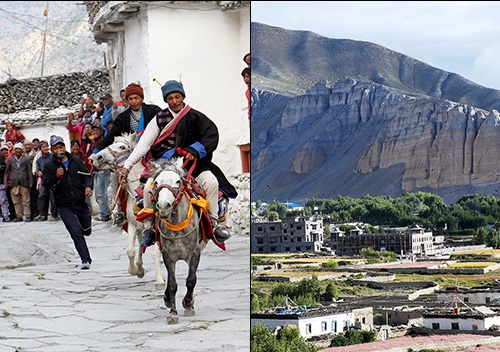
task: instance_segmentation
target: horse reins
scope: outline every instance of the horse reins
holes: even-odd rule
[[[154,188],[151,197],[153,202],[158,200],[159,193],[162,189],[166,188],[172,192],[175,197],[175,200],[172,206],[175,210],[185,194],[189,201],[188,212],[186,219],[178,224],[173,224],[162,218],[162,220],[167,228],[172,231],[178,231],[187,228],[190,222],[194,212],[193,209],[193,203],[197,203],[197,198],[190,196],[190,190],[186,189],[186,185],[190,183],[191,175],[196,165],[196,158],[192,164],[187,174],[187,178],[183,178],[182,186],[177,189],[169,185],[160,185]],[[178,237],[167,237],[160,229],[160,234],[166,239],[174,240],[184,238],[188,236],[195,231],[198,225],[186,234],[182,236]],[[182,168],[185,168],[189,160],[186,159],[183,164]]]

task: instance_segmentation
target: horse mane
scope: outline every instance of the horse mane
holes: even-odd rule
[[[165,170],[169,170],[177,172],[181,177],[185,177],[186,175],[186,170],[182,167],[183,165],[183,157],[180,157],[176,156],[166,160],[165,159],[161,159],[155,163],[157,166],[152,174],[151,178],[156,178],[160,172],[161,172]]]
[[[133,146],[134,145],[136,144],[137,140],[137,134],[135,133],[122,133],[124,134],[115,137],[114,142],[123,142]]]

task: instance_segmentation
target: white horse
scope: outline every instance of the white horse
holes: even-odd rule
[[[164,295],[164,303],[171,310],[167,319],[168,324],[178,324],[178,316],[175,298],[178,286],[176,280],[176,262],[183,259],[188,265],[188,275],[186,281],[187,291],[182,301],[186,316],[194,316],[194,289],[197,281],[196,272],[200,261],[201,253],[207,243],[202,234],[201,219],[202,214],[199,209],[197,200],[190,195],[182,158],[172,158],[171,160],[154,163],[154,171],[145,188],[151,189],[152,200],[158,213],[157,223],[161,239],[161,251],[163,255],[163,261],[167,270],[167,285]]]
[[[136,195],[135,191],[140,185],[140,176],[144,167],[138,162],[130,171],[127,182],[122,186],[125,193],[126,191],[126,208],[124,211],[126,215],[128,240],[127,254],[129,259],[129,266],[128,270],[129,274],[142,278],[145,273],[142,256],[143,254],[140,245],[142,238],[143,223],[136,220]],[[133,133],[115,137],[115,142],[98,153],[90,156],[90,161],[96,168],[103,169],[108,169],[114,172],[119,172],[135,146],[137,141],[137,134]],[[155,263],[156,271],[156,286],[161,287],[166,284],[162,276],[161,259],[161,255],[158,243],[150,248]],[[135,245],[137,241],[139,248],[136,253]],[[113,218],[117,215],[113,209]]]

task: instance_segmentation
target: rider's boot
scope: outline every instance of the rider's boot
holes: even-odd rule
[[[154,225],[155,221],[154,217],[144,220],[144,228],[142,234],[142,239],[143,237],[141,244],[142,247],[148,247],[152,245],[156,242],[157,238],[157,234],[154,230]]]
[[[227,240],[231,238],[232,236],[226,227],[216,221],[213,221],[213,227],[214,237],[218,243],[222,243]]]
[[[123,226],[125,222],[125,216],[123,212],[118,212],[116,218],[113,223],[113,224],[117,226]]]

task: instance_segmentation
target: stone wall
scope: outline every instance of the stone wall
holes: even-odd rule
[[[69,112],[79,109],[83,94],[93,95],[98,103],[101,94],[109,90],[109,76],[107,70],[100,70],[96,69],[83,72],[79,72],[20,80],[10,79],[0,85],[0,134],[4,133],[6,121],[13,121],[22,131],[22,126],[44,126],[48,124],[57,125],[65,125]]]

